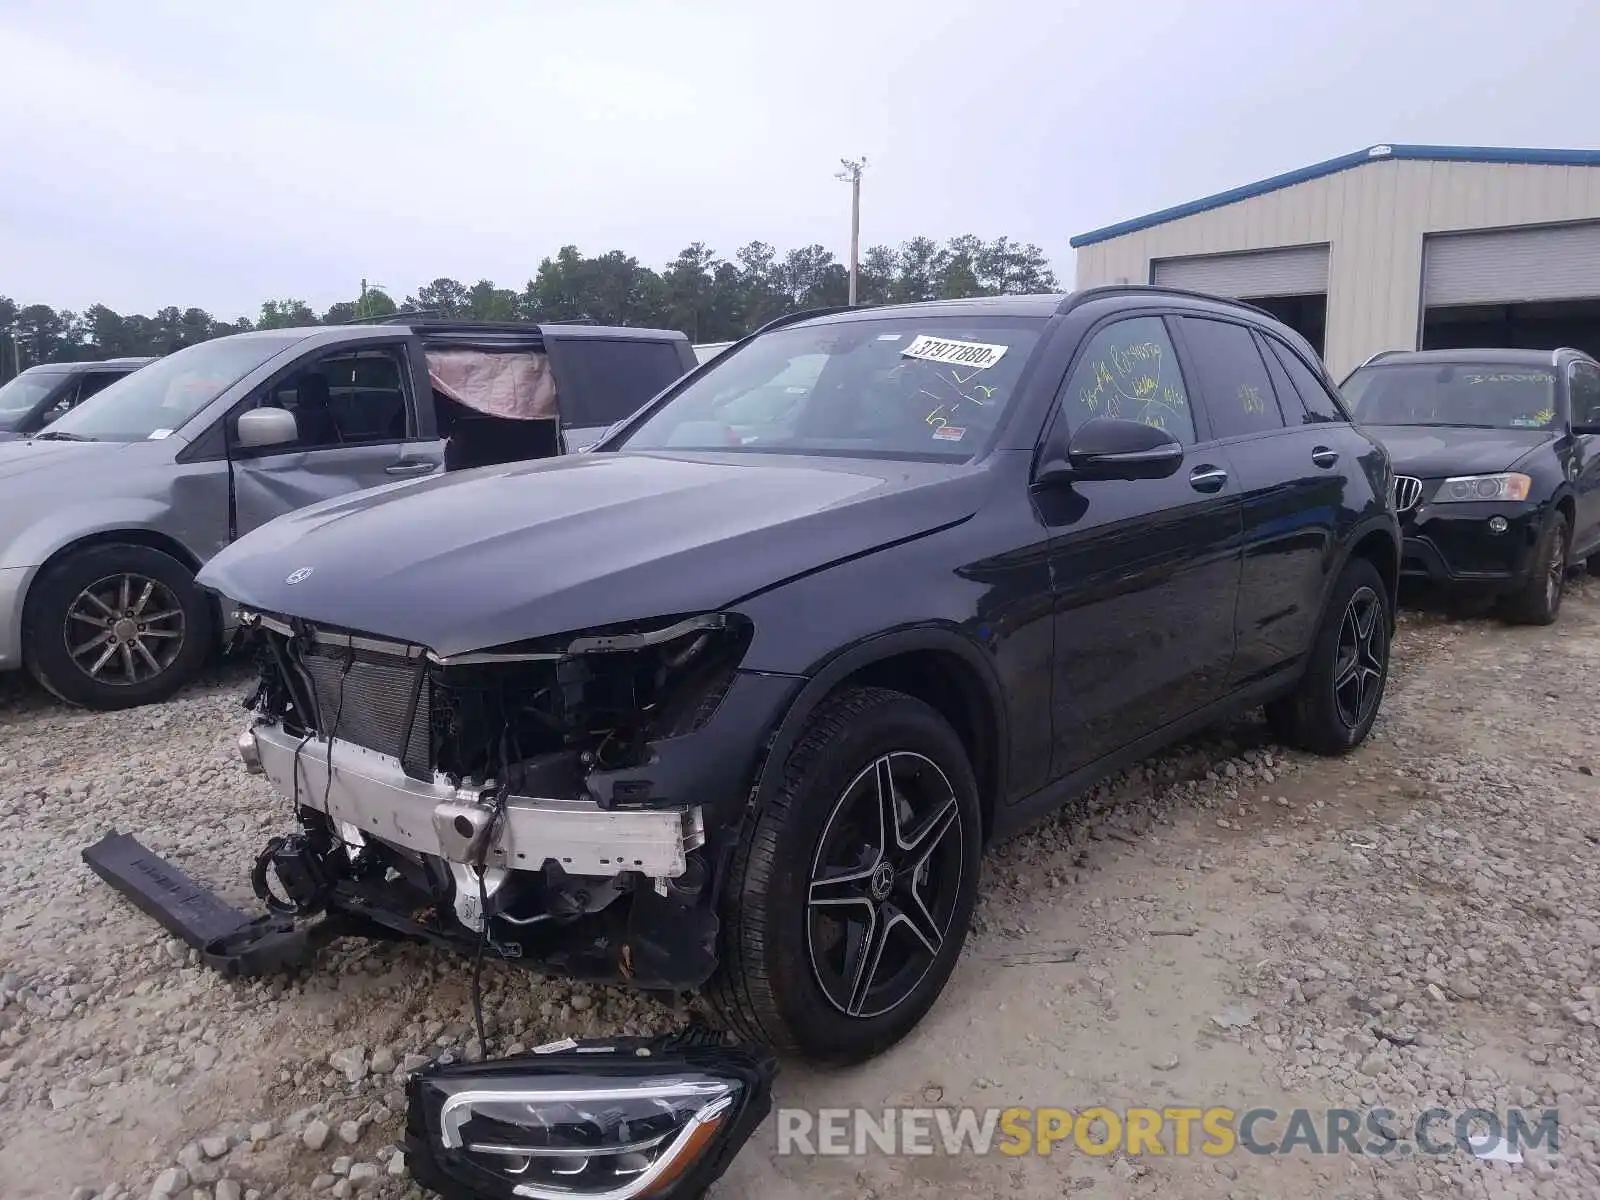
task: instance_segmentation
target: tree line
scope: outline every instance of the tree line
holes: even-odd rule
[[[98,303],[80,312],[17,302],[0,293],[0,330],[11,335],[0,349],[0,379],[10,378],[19,357],[22,365],[165,354],[199,341],[242,331],[346,322],[420,309],[447,317],[550,322],[584,320],[601,324],[677,328],[695,342],[730,341],[785,313],[848,302],[848,267],[820,244],[783,252],[758,240],[725,259],[699,241],[689,245],[659,272],[620,250],[589,257],[570,244],[544,260],[522,290],[501,287],[486,278],[470,285],[439,277],[397,302],[384,288],[363,286],[357,297],[334,304],[321,314],[301,299],[267,300],[256,317],[225,321],[200,308],[165,307],[152,315],[124,315]],[[858,305],[1052,291],[1059,285],[1043,251],[1035,245],[963,235],[944,242],[918,236],[896,247],[876,245],[863,252],[858,275]]]

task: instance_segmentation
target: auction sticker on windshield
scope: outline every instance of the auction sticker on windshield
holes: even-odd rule
[[[911,344],[901,351],[903,356],[922,360],[984,369],[995,365],[1009,348],[1004,345],[991,344],[936,338],[926,335],[918,335]]]

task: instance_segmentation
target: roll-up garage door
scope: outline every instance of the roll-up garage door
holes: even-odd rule
[[[1424,274],[1424,304],[1430,306],[1557,300],[1600,297],[1600,221],[1577,224],[1430,236],[1425,243]]]
[[[1326,244],[1254,252],[1158,259],[1153,262],[1153,282],[1224,296],[1247,299],[1318,294],[1327,292],[1329,248]]]

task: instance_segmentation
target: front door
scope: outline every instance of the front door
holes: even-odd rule
[[[1077,481],[1038,489],[1035,500],[1050,531],[1054,613],[1053,776],[1067,775],[1219,699],[1234,655],[1234,618],[1241,564],[1240,501],[1231,465],[1198,423],[1165,320],[1157,315],[1117,319],[1090,335],[1064,388],[1056,417],[1074,429],[1093,417],[1116,417],[1161,425],[1186,445],[1186,457],[1176,472],[1163,479]]]
[[[405,343],[344,348],[305,363],[288,376],[269,385],[245,407],[281,407],[295,414],[300,433],[294,445],[234,454],[234,536],[239,536],[284,513],[344,494],[435,472],[443,462],[443,445],[437,439],[418,437],[417,411]]]

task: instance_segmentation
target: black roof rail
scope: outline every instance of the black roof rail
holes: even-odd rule
[[[1277,321],[1278,317],[1269,311],[1249,301],[1160,284],[1126,284],[1101,285],[1069,293],[1057,308],[1058,315],[1071,311],[1080,304],[1111,295],[1134,293],[1152,293],[1213,302],[1247,309]]]
[[[382,324],[399,324],[418,317],[442,317],[440,310],[413,309],[393,312],[395,313],[352,318],[339,324],[345,325]]]
[[[763,324],[747,336],[753,336],[806,319],[853,311],[869,307],[865,305],[828,306],[809,309],[781,315]]]

